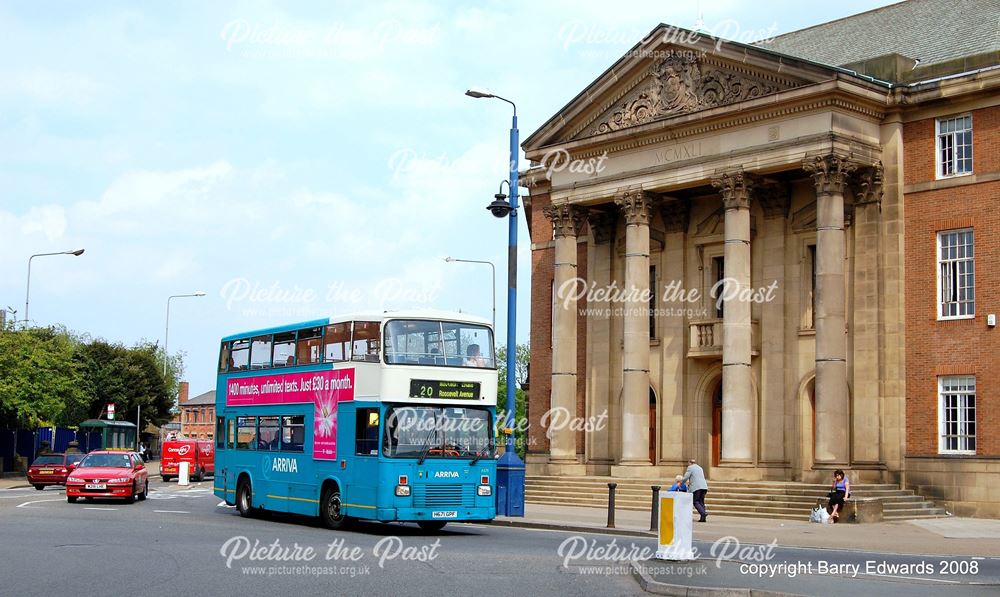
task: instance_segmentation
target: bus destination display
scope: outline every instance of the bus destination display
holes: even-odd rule
[[[465,399],[472,400],[479,399],[481,383],[477,382],[463,382],[432,380],[420,380],[412,379],[410,387],[410,397],[417,398],[442,399]]]

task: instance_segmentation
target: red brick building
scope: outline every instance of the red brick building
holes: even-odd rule
[[[1000,335],[995,326],[1000,309],[1000,213],[996,204],[1000,195],[1000,85],[997,77],[984,73],[943,81],[926,90],[927,103],[904,122],[906,227],[907,483],[947,504],[955,513],[1000,516]]]
[[[188,396],[188,382],[182,382],[179,394],[179,408],[180,436],[192,439],[213,439],[215,428],[215,390],[209,391],[190,398]]]

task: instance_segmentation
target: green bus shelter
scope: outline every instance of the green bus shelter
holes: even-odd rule
[[[120,421],[96,419],[90,419],[83,422],[79,425],[81,430],[90,433],[100,433],[102,438],[101,449],[130,451],[135,449],[137,428],[135,424],[125,421]],[[96,448],[96,446],[83,446],[86,452]]]

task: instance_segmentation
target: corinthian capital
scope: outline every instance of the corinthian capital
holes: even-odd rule
[[[579,207],[562,204],[560,205],[550,205],[543,208],[543,213],[552,223],[555,238],[570,236],[574,237],[578,235],[584,219],[584,213]]]
[[[852,181],[852,189],[855,195],[854,204],[859,206],[873,203],[880,204],[883,194],[883,167],[881,161],[877,161],[874,165],[859,169]]]
[[[832,194],[843,194],[845,187],[848,182],[850,174],[856,169],[857,165],[844,156],[836,154],[829,154],[807,158],[803,161],[802,168],[813,177],[817,195]]]
[[[711,182],[712,186],[718,189],[722,195],[725,210],[733,209],[749,209],[751,192],[755,184],[754,178],[740,169],[721,172]]]
[[[653,202],[653,195],[640,189],[627,189],[615,197],[615,204],[618,206],[625,218],[626,225],[649,225],[651,219]]]

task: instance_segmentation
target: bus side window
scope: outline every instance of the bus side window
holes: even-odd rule
[[[355,426],[356,448],[356,455],[378,455],[379,435],[378,437],[379,423],[379,409],[375,408],[359,408],[356,412]]]
[[[236,450],[236,423],[233,419],[229,419],[226,423],[226,448],[232,450]]]
[[[245,339],[233,340],[230,354],[229,371],[240,370],[245,370],[249,368],[249,359],[250,345],[249,341]]]
[[[256,417],[250,417],[242,416],[237,418],[237,435],[236,448],[243,450],[252,450],[256,449]]]
[[[281,439],[281,451],[287,451],[302,452],[304,443],[304,418],[301,414],[296,416],[286,416],[282,417]]]
[[[224,372],[228,369],[230,361],[230,342],[223,342],[221,346],[220,352],[219,367],[219,372]]]
[[[250,354],[250,369],[262,369],[271,367],[271,351],[272,335],[253,337]]]
[[[315,327],[298,330],[298,335],[296,351],[296,360],[299,365],[318,363],[321,361],[322,351],[322,343],[323,327]]]
[[[215,436],[216,440],[216,449],[225,449],[225,421],[224,417],[217,417],[216,424]]]
[[[325,334],[325,351],[324,362],[336,362],[350,360],[350,336],[351,332],[350,323],[340,323],[327,326]]]
[[[353,328],[352,359],[356,361],[379,362],[380,342],[380,326],[379,322],[354,322]]]
[[[274,335],[272,363],[274,367],[286,367],[295,365],[295,354],[296,332],[292,331]]]

